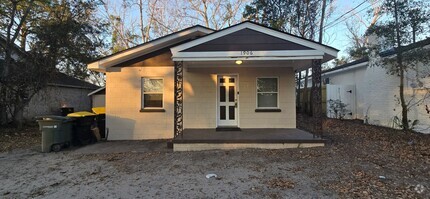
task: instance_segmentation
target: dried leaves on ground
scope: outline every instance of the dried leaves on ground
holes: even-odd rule
[[[40,180],[56,171],[60,177],[65,171],[82,172],[76,175],[72,185],[63,186],[63,191],[69,191],[71,186],[77,189],[85,189],[89,183],[117,182],[120,177],[126,187],[132,184],[145,185],[147,194],[154,196],[165,193],[166,198],[182,193],[184,198],[211,193],[214,198],[220,196],[237,198],[244,194],[252,198],[331,198],[335,197],[346,198],[430,198],[430,136],[364,124],[360,121],[325,119],[324,124],[324,135],[328,142],[325,147],[276,150],[259,150],[253,149],[226,151],[172,152],[164,148],[166,142],[161,142],[154,148],[149,147],[149,142],[135,145],[139,150],[117,153],[109,152],[85,155],[73,150],[66,152],[41,156],[34,152],[34,158],[9,158],[10,163],[3,161],[3,166],[10,170],[0,174],[14,180],[18,178],[25,182],[29,178]],[[2,129],[0,133],[0,150],[3,151],[40,145],[40,134],[36,128],[29,128],[21,131],[13,129]],[[22,197],[20,180],[8,181],[11,188],[2,193]],[[311,118],[298,114],[298,127],[311,132],[312,124]],[[54,191],[45,193],[42,189],[32,188],[27,196],[58,194]],[[208,180],[204,176],[212,171],[220,176],[220,180]],[[14,166],[18,164],[27,165],[35,172],[27,172],[19,167]],[[131,193],[130,197],[140,195],[141,186]],[[191,189],[186,192],[179,191],[184,183]],[[118,190],[112,189],[109,194],[117,193],[123,189],[116,185]],[[56,170],[45,170],[47,162]],[[114,142],[106,142],[99,146],[107,145],[111,148]],[[56,185],[55,190],[62,187]],[[147,150],[141,150],[146,145]],[[153,179],[150,184],[148,179]]]
[[[345,120],[326,119],[324,122],[324,137],[330,140],[327,147],[320,149],[312,149],[306,152],[304,156],[319,154],[317,158],[309,159],[308,165],[317,178],[321,181],[321,187],[335,190],[341,196],[347,197],[406,198],[421,198],[430,195],[430,136],[411,132],[406,132],[384,127],[363,124],[363,122],[358,120],[349,121]],[[302,115],[298,115],[298,127],[310,130],[312,126],[311,119]]]
[[[33,147],[41,144],[41,134],[36,126],[31,126],[29,127],[25,127],[21,129],[19,129],[8,127],[0,128],[0,152],[11,151],[9,150],[18,149]]]

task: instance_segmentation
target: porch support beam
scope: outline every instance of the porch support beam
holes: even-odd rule
[[[187,58],[179,57],[173,58],[173,61],[229,61],[240,60],[244,60],[269,61],[275,61],[280,60],[278,61],[286,60],[284,61],[293,60],[308,60],[319,59],[323,59],[323,56],[294,56],[290,57],[185,57]]]
[[[181,61],[175,61],[174,64],[174,137],[181,135],[182,137],[183,133],[183,62]]]
[[[322,61],[318,59],[314,59],[316,60],[312,60],[312,96],[311,100],[312,112],[314,127],[314,135],[319,136],[317,137],[322,137],[323,133],[322,124],[323,113],[322,112],[322,92],[321,71],[321,65]]]

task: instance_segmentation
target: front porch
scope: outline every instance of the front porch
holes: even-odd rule
[[[278,129],[272,129],[267,128],[263,129],[242,129],[239,131],[216,131],[216,129],[184,129],[182,134],[177,136],[173,140],[173,147],[174,151],[195,151],[204,150],[227,149],[243,149],[247,148],[270,149],[300,148],[317,147],[321,147],[325,145],[326,140],[324,139],[314,137],[311,133],[298,129],[290,129],[286,128]]]

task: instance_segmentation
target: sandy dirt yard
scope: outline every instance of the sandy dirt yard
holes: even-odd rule
[[[146,141],[105,142],[56,153],[40,153],[35,143],[15,148],[11,147],[3,148],[0,154],[0,198],[151,198],[430,198],[430,136],[411,134],[384,128],[365,125],[355,121],[346,121],[328,120],[324,122],[325,135],[330,140],[326,147],[306,149],[264,150],[243,150],[188,152],[173,152],[166,148],[166,142]],[[305,130],[310,122],[307,118],[300,117],[298,123]],[[205,175],[215,173],[219,177],[207,179]],[[7,142],[3,135],[1,144],[5,146]]]

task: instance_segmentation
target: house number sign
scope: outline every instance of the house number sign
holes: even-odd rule
[[[241,55],[249,55],[247,56],[252,55],[254,54],[253,51],[241,51]]]

